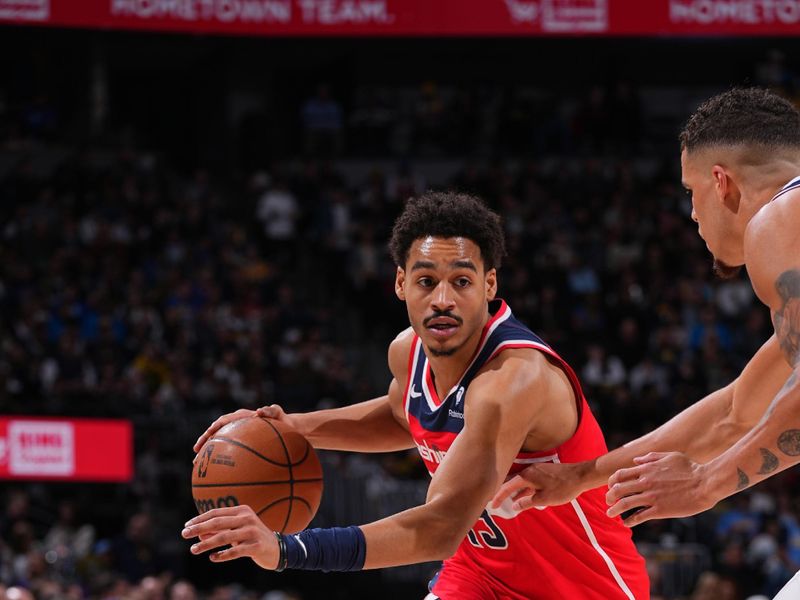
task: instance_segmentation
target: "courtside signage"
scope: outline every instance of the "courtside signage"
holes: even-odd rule
[[[22,479],[98,481],[129,481],[133,473],[132,427],[130,421],[120,420],[40,418],[35,417],[0,417],[0,479]]]
[[[677,36],[800,35],[800,0],[483,0],[466,4],[464,0],[0,0],[0,23],[19,23],[74,27],[247,35],[308,35],[483,36],[660,35]]]
[[[22,21],[45,22],[50,18],[50,0],[0,0],[0,19],[14,21]]]

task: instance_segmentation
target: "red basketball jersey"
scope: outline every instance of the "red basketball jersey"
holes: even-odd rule
[[[633,544],[630,531],[619,518],[606,517],[605,495],[607,488],[603,487],[585,493],[568,504],[517,513],[511,510],[509,501],[498,509],[487,508],[460,545],[455,555],[446,561],[431,586],[432,596],[446,600],[643,600],[649,599],[649,582],[644,562]],[[575,373],[548,345],[513,317],[510,309],[501,299],[490,303],[491,317],[484,330],[476,354],[461,379],[443,399],[438,398],[421,340],[415,336],[409,358],[409,372],[405,395],[405,407],[411,433],[429,472],[433,475],[464,424],[464,404],[469,401],[469,383],[486,363],[507,348],[531,348],[547,354],[563,369],[573,386],[578,404],[579,423],[574,435],[561,446],[545,451],[518,454],[510,473],[514,473],[535,462],[577,462],[594,458],[607,452],[603,435],[586,402]]]

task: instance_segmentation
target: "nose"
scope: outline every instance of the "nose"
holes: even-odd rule
[[[695,223],[699,223],[695,209],[693,207],[691,214],[691,218]]]
[[[438,312],[443,312],[455,308],[454,295],[449,283],[445,281],[441,281],[438,285],[432,296],[432,308]]]

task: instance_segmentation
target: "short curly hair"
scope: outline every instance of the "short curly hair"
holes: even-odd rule
[[[778,148],[800,148],[800,113],[792,103],[773,92],[760,88],[735,88],[711,98],[702,104],[690,117],[679,136],[682,150],[691,152],[711,146],[726,145],[753,145],[771,149]]]
[[[430,236],[447,238],[463,237],[472,241],[479,247],[486,271],[500,267],[502,260],[506,253],[504,234],[500,217],[475,196],[453,192],[437,192],[429,191],[416,198],[409,199],[402,213],[395,222],[389,244],[389,249],[396,266],[405,267],[410,248],[415,240]]]

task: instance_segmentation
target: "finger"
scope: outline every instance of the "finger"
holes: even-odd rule
[[[534,495],[537,493],[536,490],[530,487],[527,487],[520,490],[512,496],[512,501],[517,501],[525,497],[529,497]]]
[[[227,417],[220,417],[212,423],[212,425],[198,438],[193,447],[194,452],[196,453],[200,450],[207,440],[211,438],[216,431],[228,423]]]
[[[644,492],[644,481],[640,478],[635,480],[616,483],[608,489],[606,496],[606,501],[609,506],[613,504],[622,498],[635,494]]]
[[[243,543],[236,546],[215,552],[209,555],[209,559],[213,562],[225,562],[239,558],[251,556],[253,551],[257,546],[256,544],[247,543]]]
[[[506,499],[519,492],[526,489],[532,489],[530,483],[528,482],[518,475],[516,475],[501,486],[495,495],[492,501],[492,506],[496,508],[502,504]]]
[[[537,498],[534,503],[534,495],[526,496],[514,501],[512,505],[512,509],[518,512],[520,512],[541,506],[541,501]]]
[[[618,470],[608,479],[608,486],[612,487],[618,483],[638,479],[643,473],[645,469],[645,466],[638,466]]]
[[[201,541],[194,543],[190,548],[191,553],[196,555],[211,550],[225,546],[235,546],[246,540],[247,532],[241,528],[234,530],[227,530],[221,531]]]
[[[635,494],[637,495],[628,496],[619,500],[607,510],[607,516],[612,518],[630,510],[650,506],[650,501],[641,494]]]
[[[646,507],[634,513],[634,514],[623,520],[623,524],[628,527],[632,527],[653,519],[658,518],[658,513],[655,507]]]
[[[258,416],[269,418],[278,418],[282,410],[279,405],[274,404],[269,406],[259,408],[257,411]]]
[[[199,515],[186,522],[182,534],[186,537],[193,537],[200,533],[206,533],[218,527],[218,523],[222,523],[228,527],[234,523],[238,523],[247,516],[247,512],[240,510],[242,507],[225,507],[210,510]],[[220,518],[220,522],[216,522],[209,526],[207,523],[215,520]]]
[[[663,458],[669,457],[669,453],[657,452],[651,452],[643,456],[633,458],[634,463],[638,465],[654,462]]]
[[[215,519],[189,527],[182,530],[181,534],[184,539],[190,539],[196,537],[203,541],[221,531],[237,529],[242,527],[247,523],[240,518],[232,517],[224,517]]]

